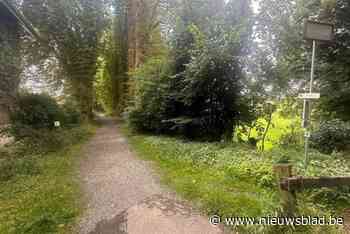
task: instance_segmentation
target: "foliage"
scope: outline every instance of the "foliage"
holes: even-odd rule
[[[0,233],[30,233],[34,234],[59,233],[71,233],[77,217],[80,213],[80,209],[78,199],[80,195],[75,178],[75,167],[76,157],[80,152],[80,143],[93,133],[91,127],[83,127],[60,133],[65,140],[65,144],[60,148],[51,148],[50,153],[47,154],[47,149],[42,149],[30,144],[25,144],[21,142],[1,150],[0,159]],[[6,150],[7,154],[3,154]]]
[[[295,149],[274,149],[263,154],[259,153],[255,150],[242,145],[228,145],[216,143],[195,143],[167,137],[136,135],[129,135],[130,141],[143,158],[156,162],[163,174],[164,182],[168,184],[184,197],[193,201],[197,204],[209,215],[217,214],[223,217],[235,217],[239,216],[260,217],[278,214],[280,210],[277,185],[272,170],[273,163],[288,159],[295,167],[298,174],[303,173],[303,152]],[[341,214],[339,208],[349,203],[348,191],[334,189],[324,190],[320,189],[298,193],[298,199],[299,215],[305,215],[318,216],[326,214]],[[313,152],[311,158],[313,159],[308,170],[307,176],[317,176],[334,175],[343,176],[350,175],[350,162],[343,159],[336,160],[332,157]],[[234,227],[237,232],[248,233],[341,233],[337,227],[317,226],[296,227],[260,226],[242,226]]]
[[[29,48],[33,48],[28,53],[34,53],[39,60],[35,60],[34,64],[46,60],[51,57],[55,57],[58,61],[58,63],[66,78],[65,82],[67,91],[74,96],[79,105],[79,108],[84,118],[91,118],[93,105],[93,82],[96,71],[96,62],[98,55],[99,39],[106,23],[106,16],[108,16],[108,11],[104,1],[79,0],[77,1],[55,1],[29,0],[22,3],[24,13],[45,37],[40,41],[34,43],[30,43]]]
[[[59,106],[53,98],[45,94],[23,94],[18,99],[18,105],[17,110],[12,113],[12,123],[5,131],[19,140],[28,138],[39,139],[42,137],[49,141],[54,142],[56,138],[54,136],[56,132],[52,130],[55,128],[54,123],[56,121],[60,121],[62,127],[66,128],[74,126],[78,126],[81,122],[81,116],[76,104],[68,99],[62,106]],[[52,134],[52,138],[45,138],[44,134]],[[59,129],[56,129],[57,135],[59,135]],[[47,142],[42,145],[44,145],[50,142]],[[60,147],[59,142],[57,146]]]
[[[68,99],[65,102],[61,107],[61,108],[63,112],[63,123],[62,121],[63,127],[76,126],[80,124],[82,120],[81,112],[80,111],[76,102]]]
[[[135,101],[135,106],[130,108],[128,118],[130,125],[139,130],[147,131],[164,132],[169,131],[169,125],[162,121],[168,118],[166,114],[167,96],[170,91],[169,88],[169,66],[165,61],[165,59],[159,58],[154,58],[145,63],[143,66],[134,73],[134,79],[138,80]]]
[[[294,94],[309,87],[304,75],[310,73],[311,61],[311,44],[303,40],[303,29],[305,20],[313,20],[331,23],[335,25],[334,35],[335,34],[334,40],[331,44],[317,43],[317,48],[315,74],[315,89],[322,93],[320,102],[317,105],[319,114],[327,119],[338,118],[345,120],[349,120],[350,116],[348,108],[343,108],[349,104],[349,72],[348,65],[349,50],[348,46],[349,36],[347,32],[349,27],[349,6],[348,1],[338,1],[330,0],[324,1],[314,0],[310,1],[306,0],[297,1],[277,0],[265,0],[260,2],[260,9],[257,18],[257,35],[260,41],[258,49],[256,53],[264,56],[264,58],[270,62],[267,67],[271,71],[267,74],[269,79],[265,78],[264,72],[253,70],[254,74],[263,74],[259,77],[260,85],[264,87],[272,87],[270,94],[274,94],[275,87],[279,88],[279,95],[284,95],[285,93]],[[251,67],[258,67],[259,63],[255,60]],[[271,8],[272,5],[276,7]]]
[[[257,72],[263,76],[262,86],[270,88],[271,92],[267,92],[278,96],[282,96],[286,93],[293,94],[297,91],[304,88],[307,84],[305,76],[311,66],[311,53],[310,44],[305,42],[303,36],[304,21],[311,18],[315,19],[320,8],[320,1],[316,0],[309,1],[309,0],[292,1],[286,0],[265,0],[260,2],[260,8],[257,17],[257,36],[260,41],[257,52],[259,56],[263,56],[261,59],[262,64],[257,63],[261,68],[262,72]]]
[[[287,108],[291,111],[291,107],[285,107],[285,102],[281,102],[277,107],[277,110],[273,113],[271,121],[271,125],[270,129],[267,133],[265,143],[265,148],[269,150],[280,147],[289,148],[298,148],[302,145],[303,139],[303,132],[301,126],[301,120],[297,117],[297,113],[293,111],[290,113],[286,113]],[[235,141],[241,142],[245,142],[249,143],[250,141],[259,148],[261,148],[263,134],[268,124],[267,119],[260,117],[249,125],[241,125],[236,128],[235,133]]]
[[[54,99],[47,95],[31,94],[25,94],[20,96],[18,100],[18,110],[12,113],[12,122],[16,125],[24,125],[29,126],[33,128],[47,128],[52,129],[54,126],[54,121],[62,120],[63,116],[63,112],[57,103]]]
[[[23,139],[5,147],[0,147],[0,233],[30,233],[34,234],[59,233],[72,233],[72,229],[80,210],[78,199],[80,196],[77,184],[75,179],[76,157],[80,152],[80,143],[84,142],[93,133],[94,129],[90,126],[83,126],[81,127],[58,131],[40,130],[36,130],[36,135]]]
[[[197,143],[185,142],[171,138],[136,136],[131,138],[131,142],[135,147],[139,153],[147,159],[156,161],[163,173],[164,182],[174,188],[178,193],[186,198],[191,200],[200,205],[202,209],[210,215],[217,214],[224,217],[231,216],[248,216],[255,217],[262,216],[269,213],[278,206],[275,194],[269,185],[273,184],[273,177],[271,174],[270,165],[261,165],[261,171],[250,170],[250,166],[259,167],[260,159],[252,157],[252,161],[248,161],[244,160],[245,152],[255,153],[249,149],[239,148],[229,148],[217,143]],[[265,175],[261,177],[255,176],[256,180],[250,176],[253,175]]]
[[[350,141],[350,126],[349,124],[338,119],[322,122],[318,130],[313,132],[311,138],[310,137],[311,146],[316,149],[323,153],[329,154],[336,150],[337,151],[343,151],[349,149]]]
[[[174,101],[179,103],[180,107],[177,111],[181,115],[187,116],[189,121],[187,122],[188,132],[194,137],[207,136],[209,140],[218,140],[224,133],[229,140],[235,123],[240,119],[245,118],[239,114],[240,111],[244,112],[244,106],[239,104],[239,81],[242,76],[239,61],[239,54],[235,54],[235,51],[239,51],[239,34],[231,33],[226,33],[219,29],[211,35],[207,36],[200,32],[198,28],[193,25],[190,29],[193,35],[195,42],[195,46],[190,54],[191,58],[183,74],[178,74],[180,81],[180,88],[177,88],[177,97],[175,96]]]
[[[345,107],[350,105],[349,91],[350,89],[350,81],[349,77],[350,73],[349,66],[349,54],[350,56],[349,41],[350,37],[347,32],[350,28],[350,19],[349,15],[350,11],[350,6],[348,1],[344,0],[337,1],[330,1],[331,3],[329,8],[331,13],[325,19],[334,23],[335,27],[334,43],[330,45],[322,47],[321,61],[323,62],[323,68],[319,79],[322,95],[320,109],[321,107],[325,116],[332,118],[339,118],[346,121],[350,120],[350,109]]]
[[[97,105],[101,106],[104,112],[110,115],[114,112],[113,91],[113,80],[110,73],[109,72],[106,67],[106,63],[102,57],[99,61],[98,67],[95,80],[94,87],[96,95],[96,99]]]
[[[7,181],[16,176],[26,175],[28,176],[32,176],[40,174],[41,170],[36,164],[32,157],[21,157],[19,158],[13,157],[13,153],[9,153],[7,149],[0,149],[0,155],[1,153],[0,162],[0,182],[5,181]]]
[[[131,121],[138,130],[145,130],[157,132],[176,133],[192,138],[211,141],[219,140],[223,137],[230,139],[234,125],[245,117],[242,113],[248,113],[246,106],[240,97],[240,80],[243,76],[240,60],[243,52],[243,38],[246,38],[246,29],[250,27],[243,22],[232,22],[232,15],[226,14],[219,16],[218,12],[212,12],[213,9],[205,8],[212,6],[210,3],[199,6],[204,13],[215,17],[214,21],[207,25],[208,18],[204,17],[199,10],[186,5],[180,11],[181,19],[174,28],[174,34],[168,67],[172,70],[166,70],[167,74],[157,68],[150,69],[148,64],[142,67],[137,80],[142,83],[147,80],[148,84],[139,86],[138,94],[142,98],[136,98],[135,106],[130,113]],[[220,12],[227,13],[232,7],[232,3],[226,5],[216,6]],[[186,2],[195,5],[199,2]],[[158,73],[160,77],[153,77]],[[238,12],[242,10],[233,8]],[[190,16],[191,12],[195,16]]]
[[[22,175],[28,175],[40,173],[39,169],[37,166],[36,161],[39,156],[43,156],[50,153],[56,152],[66,147],[82,141],[90,134],[91,130],[85,127],[80,128],[78,127],[67,129],[54,130],[44,129],[36,129],[26,126],[22,126],[22,127],[18,134],[16,142],[8,147],[0,148],[0,172],[0,180],[8,180],[15,176]]]

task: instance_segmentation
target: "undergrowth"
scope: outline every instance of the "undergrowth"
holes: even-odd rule
[[[258,217],[275,216],[281,213],[280,199],[275,178],[273,174],[273,164],[286,157],[294,166],[299,175],[305,174],[302,163],[303,159],[303,153],[297,150],[277,149],[263,154],[245,145],[233,144],[227,145],[219,143],[196,143],[174,138],[159,136],[137,135],[132,134],[125,128],[125,132],[129,137],[130,141],[140,156],[147,160],[151,160],[156,162],[162,175],[163,182],[171,187],[185,198],[190,200],[208,215],[219,215],[223,217]],[[298,194],[298,215],[311,216],[339,216],[345,204],[349,207],[349,189],[322,189],[303,192]],[[324,155],[314,152],[311,156],[312,160],[306,175],[350,175],[350,163],[342,157]],[[340,233],[339,227],[331,226],[300,226],[296,227],[258,226],[238,226],[234,229],[240,233]]]
[[[0,148],[0,233],[27,233],[31,234],[62,233],[71,233],[76,218],[79,214],[80,208],[79,199],[79,187],[76,180],[75,170],[77,157],[79,154],[82,143],[93,133],[95,127],[87,126],[69,129],[53,130],[41,130],[37,132],[35,130],[31,137],[25,137],[16,143],[9,146]]]

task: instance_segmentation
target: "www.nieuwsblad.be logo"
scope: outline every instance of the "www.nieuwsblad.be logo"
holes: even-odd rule
[[[257,218],[249,217],[230,217],[222,218],[218,215],[214,215],[209,218],[210,223],[215,226],[222,224],[228,226],[240,226],[244,225],[247,226],[251,225],[282,226],[288,226],[325,225],[344,225],[344,219],[341,217],[331,217],[333,216],[325,217],[327,216],[319,217],[306,216],[294,217],[276,217],[270,216]]]

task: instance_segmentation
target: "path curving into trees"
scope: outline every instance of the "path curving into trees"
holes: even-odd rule
[[[160,185],[158,176],[152,170],[148,162],[143,161],[137,158],[130,148],[126,140],[121,134],[115,121],[111,119],[103,119],[101,122],[102,126],[98,129],[96,134],[86,146],[81,162],[80,169],[80,176],[84,193],[85,209],[82,217],[79,223],[79,232],[85,234],[125,233],[134,234],[140,233],[147,234],[153,234],[160,233],[164,234],[189,233],[196,233],[200,234],[207,233],[222,233],[221,230],[210,225],[207,218],[202,216],[197,212],[193,210],[187,202],[180,201],[172,192]]]

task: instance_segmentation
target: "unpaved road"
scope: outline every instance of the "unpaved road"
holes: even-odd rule
[[[79,233],[86,234],[166,234],[190,234],[223,233],[220,229],[209,224],[207,217],[201,216],[198,212],[194,211],[188,203],[178,200],[173,193],[164,188],[160,185],[158,176],[153,172],[149,163],[138,159],[130,149],[126,139],[121,135],[115,122],[109,119],[103,119],[101,127],[97,130],[96,134],[86,146],[82,159],[80,169],[80,174],[83,190],[85,195],[84,199],[86,208],[79,224]]]

